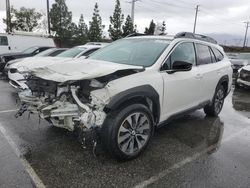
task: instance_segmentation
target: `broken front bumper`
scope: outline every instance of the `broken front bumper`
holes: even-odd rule
[[[106,117],[106,115],[102,108],[97,108],[90,104],[85,104],[80,101],[76,94],[77,89],[71,87],[71,95],[74,102],[69,102],[66,97],[62,96],[58,99],[52,102],[48,102],[48,99],[45,97],[35,97],[29,89],[19,93],[19,97],[23,106],[25,106],[25,109],[23,108],[20,109],[19,114],[26,110],[32,113],[36,113],[42,118],[50,121],[54,126],[67,129],[67,130],[72,131],[74,130],[76,126],[80,126],[85,129],[89,129],[97,127],[101,127]]]

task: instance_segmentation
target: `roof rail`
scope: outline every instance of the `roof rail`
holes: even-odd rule
[[[126,38],[140,36],[146,36],[148,34],[140,33],[133,33],[128,35],[127,34]]]
[[[210,37],[204,35],[196,34],[189,32],[179,32],[181,33],[177,33],[174,38],[188,38],[195,39],[203,41],[208,42],[215,44],[217,44],[217,41],[214,39]]]

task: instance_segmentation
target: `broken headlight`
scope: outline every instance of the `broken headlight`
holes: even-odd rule
[[[105,85],[97,80],[96,79],[92,79],[89,86],[95,88],[103,88]]]

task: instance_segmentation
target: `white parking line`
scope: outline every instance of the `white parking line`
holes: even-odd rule
[[[20,151],[15,143],[12,139],[8,134],[5,128],[0,124],[0,131],[4,136],[7,141],[10,145],[14,151],[14,152],[20,160],[21,163],[24,167],[26,171],[29,175],[37,188],[46,188],[42,181],[38,176],[27,160],[24,158],[23,157]]]
[[[143,188],[154,183],[163,178],[173,171],[178,169],[195,160],[196,160],[202,156],[210,151],[211,151],[217,147],[216,145],[212,145],[203,151],[199,153],[197,153],[190,157],[188,157],[185,159],[175,164],[169,168],[150,178],[134,186],[134,188]],[[250,127],[246,128],[241,130],[242,131],[236,132],[236,133],[229,136],[224,139],[222,137],[222,143],[228,142],[233,139],[240,136],[248,131],[250,131]]]
[[[190,157],[188,157],[181,161],[175,164],[169,168],[150,178],[142,182],[135,186],[133,187],[136,188],[143,188],[155,182],[156,182],[166,176],[170,173],[177,169],[182,168],[180,167],[184,166],[189,163],[199,158],[203,155],[214,149],[216,149],[216,146],[214,145],[212,145],[205,150],[199,153],[197,153]]]
[[[6,110],[0,111],[0,114],[12,112],[14,112],[18,111],[18,109],[15,109],[11,110]]]

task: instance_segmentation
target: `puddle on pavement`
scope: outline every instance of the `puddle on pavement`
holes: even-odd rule
[[[249,112],[250,114],[250,89],[235,89],[233,92],[232,100],[233,108],[237,111],[242,111]]]

